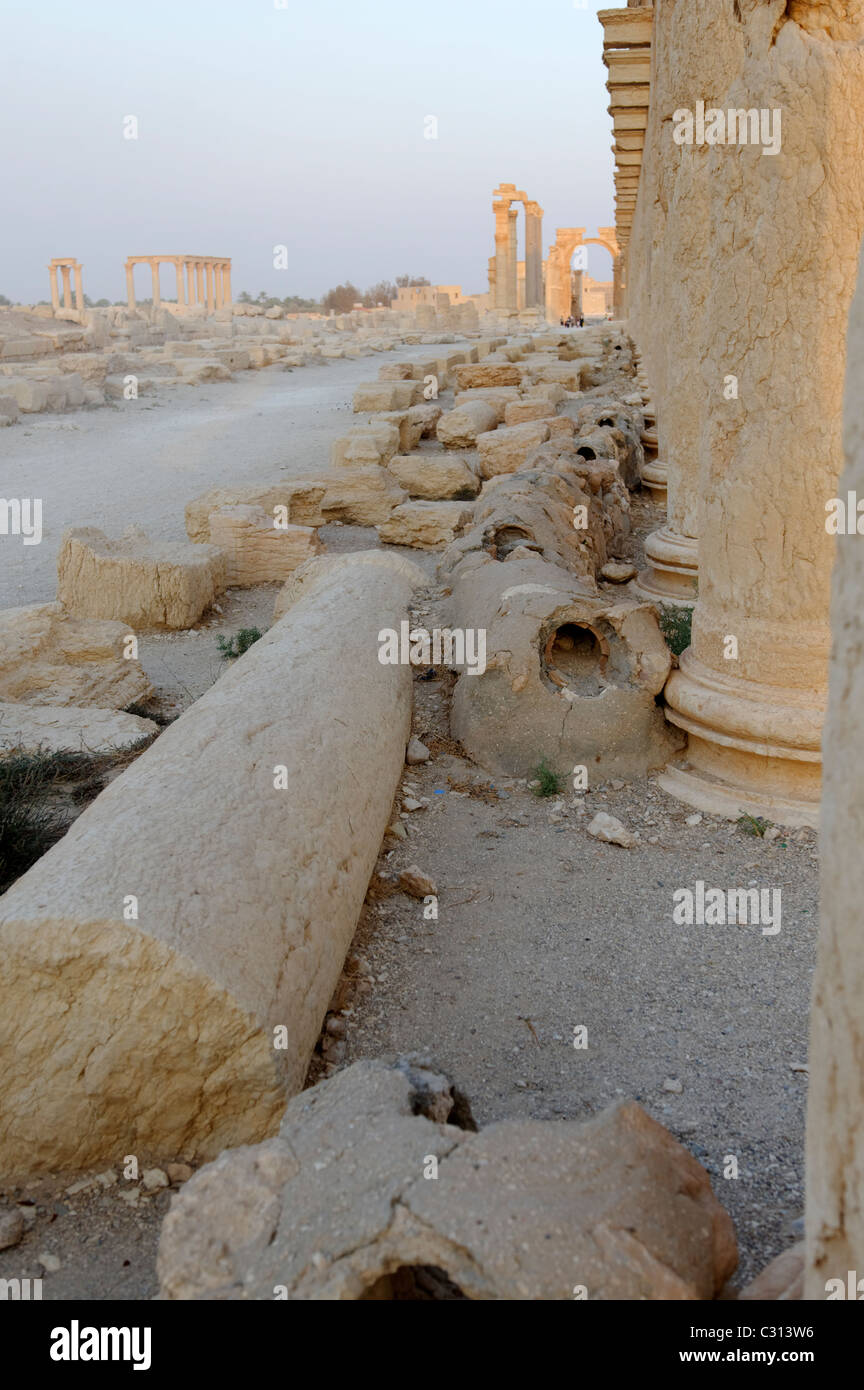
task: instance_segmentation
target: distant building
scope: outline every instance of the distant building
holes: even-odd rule
[[[614,298],[614,282],[599,282],[594,280],[586,274],[583,274],[582,285],[582,313],[587,317],[602,317],[612,313]]]

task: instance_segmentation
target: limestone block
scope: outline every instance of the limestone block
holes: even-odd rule
[[[504,363],[488,363],[480,365],[467,364],[455,367],[455,379],[460,390],[485,387],[508,386],[519,386],[522,381],[522,369],[519,365]]]
[[[490,478],[498,474],[514,472],[525,464],[529,451],[550,438],[548,420],[538,420],[501,428],[489,433],[483,433],[477,437],[478,470],[483,478]]]
[[[448,499],[469,499],[476,496],[480,488],[480,478],[470,466],[464,453],[445,454],[422,453],[395,457],[390,461],[389,470],[411,497],[431,500]]]
[[[423,400],[421,383],[408,380],[368,383],[361,384],[355,390],[353,398],[353,409],[355,413],[396,411],[403,410]]]
[[[494,429],[498,422],[498,411],[487,402],[473,401],[460,406],[452,411],[443,413],[438,422],[436,430],[439,441],[447,448],[474,448],[479,435]]]
[[[385,465],[400,449],[400,427],[392,421],[376,421],[375,423],[353,426],[348,435],[335,440],[331,448],[331,463],[335,468],[364,466],[372,464]]]
[[[8,752],[77,753],[101,754],[128,749],[159,734],[159,726],[151,720],[109,709],[88,707],[14,703],[0,701],[0,757]]]
[[[418,446],[426,425],[425,417],[412,414],[420,407],[412,407],[408,410],[396,412],[385,412],[378,415],[375,421],[387,422],[398,429],[399,453],[409,453]]]
[[[13,423],[19,418],[19,408],[17,400],[13,394],[5,394],[3,390],[4,383],[2,377],[0,377],[0,416],[3,416],[8,422]]]
[[[102,353],[83,353],[77,352],[66,358],[61,358],[58,363],[59,368],[62,373],[74,373],[83,382],[100,385],[104,383],[108,367],[106,356]]]
[[[239,505],[219,509],[210,515],[210,537],[212,543],[226,554],[225,585],[242,587],[283,580],[300,565],[321,551],[322,547],[314,528],[288,524],[284,526],[276,525],[273,516],[260,507]]]
[[[385,522],[395,508],[407,500],[407,494],[385,468],[374,465],[343,470],[340,474],[323,475],[322,480],[327,485],[322,506],[323,522],[340,521],[344,523],[365,526],[377,526]]]
[[[130,1151],[142,1161],[171,1154],[188,1161],[213,1157],[227,1146],[260,1140],[276,1129],[288,1095],[300,1090],[330,997],[340,975],[400,780],[411,719],[411,668],[378,661],[380,627],[399,628],[412,589],[400,571],[363,566],[323,578],[85,810],[60,842],[0,899],[0,1039],[5,1060],[0,1077],[0,1168],[6,1181],[43,1172],[101,1166]],[[137,898],[138,920],[126,920],[123,904],[130,893]]]
[[[381,542],[427,549],[436,549],[451,542],[472,519],[473,510],[458,501],[427,501],[407,501],[394,508],[384,522],[378,524],[378,534]]]
[[[96,528],[71,528],[64,533],[58,560],[58,599],[74,616],[122,621],[134,627],[180,629],[191,627],[225,587],[225,555],[214,546],[175,542],[152,542],[140,529],[131,527],[120,540],[112,540]]]
[[[539,399],[548,401],[551,406],[555,407],[567,399],[567,392],[561,385],[554,383],[538,383],[532,386],[525,395],[524,399],[529,400]]]
[[[538,420],[544,420],[549,421],[551,408],[548,400],[540,398],[531,400],[523,398],[506,404],[504,415],[504,425],[512,426]]]
[[[129,629],[122,623],[95,621],[71,617],[58,602],[0,611],[0,699],[10,702],[25,702],[32,705],[70,705],[122,709],[152,694],[150,683],[137,659],[126,659],[125,652]]]
[[[419,424],[421,428],[420,437],[425,438],[435,437],[438,422],[443,414],[443,407],[432,401],[425,402],[412,406],[407,412],[407,418],[414,425]]]
[[[292,524],[318,527],[326,523],[322,507],[327,488],[322,480],[301,478],[264,486],[253,486],[236,489],[211,489],[187,504],[185,511],[186,532],[191,541],[201,544],[210,541],[210,516],[220,508],[241,505],[261,507],[274,521],[279,514],[274,509],[279,506],[285,509],[284,518]]]
[[[561,386],[566,392],[580,392],[583,388],[582,375],[585,363],[581,361],[567,363],[554,363],[531,368],[531,379],[536,383],[555,384]]]
[[[227,368],[230,373],[246,370],[251,367],[251,357],[247,349],[232,345],[218,348],[214,352],[214,356]]]
[[[26,377],[4,377],[3,382],[3,390],[14,397],[18,408],[23,413],[37,413],[49,409],[49,391],[47,383]]]
[[[378,376],[379,382],[408,381],[414,379],[414,371],[411,363],[403,362],[401,363],[390,363],[380,366]]]
[[[520,392],[518,387],[489,387],[478,388],[457,392],[454,398],[454,407],[458,408],[472,401],[483,401],[493,406],[497,417],[496,424],[504,423],[505,412],[508,405],[520,399]]]
[[[222,381],[231,379],[231,372],[227,364],[215,357],[210,359],[200,359],[178,362],[177,369],[179,380],[185,385],[196,385],[211,381]]]
[[[512,557],[504,564],[486,563],[461,574],[454,586],[450,626],[486,631],[486,671],[478,676],[462,671],[453,694],[450,731],[475,761],[498,775],[528,777],[543,756],[554,769],[588,768],[590,778],[634,777],[663,766],[681,745],[655,701],[671,670],[671,656],[650,604],[640,604],[617,592],[597,596],[585,582],[536,556]]]
[[[276,1285],[293,1301],[391,1301],[399,1297],[518,1301],[572,1301],[576,1284],[584,1285],[591,1301],[710,1300],[720,1291],[738,1261],[732,1222],[713,1194],[706,1170],[635,1102],[620,1103],[585,1123],[508,1120],[474,1132],[456,1126],[457,1112],[447,1080],[413,1064],[390,1068],[377,1061],[360,1061],[289,1102],[278,1136],[256,1147],[226,1152],[184,1184],[163,1224],[157,1263],[161,1299],[273,1300]],[[438,1158],[437,1181],[423,1178],[429,1155]]]

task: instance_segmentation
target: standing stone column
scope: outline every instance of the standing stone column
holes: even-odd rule
[[[70,267],[65,263],[61,268],[63,288],[63,305],[64,309],[68,310],[72,308],[70,273]]]
[[[501,201],[492,205],[495,216],[495,308],[500,311],[507,307],[506,297],[508,280],[509,234],[509,203]]]
[[[223,289],[224,303],[229,306],[233,305],[231,285],[231,265],[230,261],[226,261],[223,266]]]
[[[212,261],[208,260],[205,264],[206,274],[206,305],[208,314],[212,314],[214,308],[213,293],[213,266]]]
[[[527,308],[542,307],[542,222],[543,210],[538,203],[532,201],[525,204],[526,224],[525,241],[526,245],[525,254],[526,277],[525,282],[525,300]]]
[[[60,309],[57,267],[53,262],[49,267],[51,288],[51,296],[52,308],[55,313]]]
[[[75,297],[76,309],[80,312],[84,312],[83,275],[83,267],[77,264],[74,268],[75,284]]]
[[[765,5],[743,5],[741,22],[729,6],[716,21],[728,52],[737,53],[734,78],[716,106],[723,109],[754,109],[782,115],[782,150],[765,155],[769,143],[719,144],[702,153],[708,168],[711,273],[702,322],[690,336],[693,358],[701,362],[705,412],[700,451],[700,580],[691,645],[667,686],[668,718],[689,733],[688,765],[663,774],[662,786],[691,804],[735,817],[744,810],[786,824],[817,824],[820,789],[820,742],[826,695],[829,583],[835,540],[826,533],[826,504],[838,491],[846,327],[864,221],[864,168],[860,156],[860,131],[849,115],[864,103],[864,17],[821,25],[822,6],[797,5],[793,21],[781,0]],[[708,51],[701,8],[675,6],[674,17],[687,17],[691,44]],[[727,400],[722,389],[731,375],[738,394]],[[768,130],[780,135],[780,118],[775,115]],[[806,352],[806,370],[795,367]]]
[[[200,305],[205,305],[204,270],[202,261],[197,261],[195,264],[196,269],[197,291],[196,302]]]
[[[823,746],[825,773],[821,844],[821,931],[810,1027],[810,1081],[807,1128],[807,1268],[805,1298],[824,1301],[828,1279],[840,1278],[845,1289],[849,1270],[864,1278],[864,1071],[860,1062],[864,1045],[864,937],[860,925],[860,906],[864,898],[864,857],[861,853],[861,828],[864,823],[864,680],[864,535],[838,535],[833,585],[832,632],[834,643],[830,672],[830,695]],[[845,499],[850,489],[864,499],[864,400],[860,387],[864,365],[864,255],[849,324],[845,414],[846,469],[837,494]]]
[[[508,243],[507,266],[506,308],[515,312],[518,308],[518,208],[511,208],[508,213]]]
[[[128,261],[126,267],[127,302],[129,310],[135,310],[136,306],[134,283],[134,266]]]
[[[191,306],[197,304],[197,298],[195,280],[195,269],[193,261],[186,261],[187,291],[187,303]]]
[[[159,263],[155,258],[150,260],[152,279],[152,299],[153,307],[157,309],[161,304],[160,278]]]
[[[177,300],[178,306],[185,305],[184,278],[184,267],[182,258],[178,258],[175,262],[175,267],[177,287]]]

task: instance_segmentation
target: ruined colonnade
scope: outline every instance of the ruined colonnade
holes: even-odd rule
[[[204,306],[209,314],[232,303],[231,284],[231,258],[166,254],[167,255],[134,256],[127,258],[126,265],[127,299],[130,310],[135,308],[134,267],[142,262],[150,266],[152,280],[152,304],[157,308],[161,303],[159,268],[162,263],[172,263],[176,269],[177,307],[191,307]]]

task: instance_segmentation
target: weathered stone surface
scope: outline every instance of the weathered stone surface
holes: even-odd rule
[[[65,531],[58,559],[58,598],[71,614],[80,617],[122,621],[139,628],[187,629],[192,626],[225,587],[225,556],[215,546],[178,542],[152,542],[140,529],[131,526],[122,538],[113,541],[97,528],[75,528]]]
[[[315,477],[234,489],[214,489],[193,500],[186,508],[186,526],[190,539],[200,543],[210,538],[210,515],[220,507],[240,505],[260,506],[269,515],[282,519],[286,512],[289,524],[318,527],[334,521],[371,526],[383,520],[396,505],[407,500],[407,494],[385,468],[376,463],[335,470]]]
[[[226,558],[225,583],[229,586],[246,586],[283,580],[300,565],[323,549],[314,528],[293,525],[277,526],[272,516],[260,507],[239,505],[219,509],[210,515],[210,542],[224,552]]]
[[[378,534],[382,542],[426,549],[436,549],[451,542],[473,518],[473,509],[458,501],[410,501],[401,504],[393,510],[384,522],[378,524]]]
[[[331,462],[334,467],[363,466],[373,464],[385,465],[400,449],[400,427],[391,421],[377,421],[371,424],[355,426],[347,435],[334,441],[331,450]]]
[[[40,705],[73,705],[120,710],[149,696],[153,690],[138,660],[125,658],[129,628],[121,623],[72,618],[58,602],[0,611],[0,700]]]
[[[369,567],[376,570],[380,569],[415,588],[425,584],[426,576],[412,560],[380,549],[372,549],[363,551],[340,554],[321,555],[307,561],[292,574],[279,592],[274,605],[273,622],[278,622],[297,601],[322,581],[334,575],[340,570],[349,569],[353,575],[356,571]]]
[[[487,363],[482,365],[465,364],[455,367],[455,377],[458,388],[464,390],[473,388],[519,386],[522,380],[522,368],[516,365]]]
[[[410,381],[392,381],[360,384],[355,390],[353,398],[353,408],[356,413],[403,410],[423,400],[422,383]]]
[[[794,1301],[804,1299],[805,1244],[800,1242],[778,1256],[739,1294],[739,1301]]]
[[[806,1299],[825,1300],[828,1279],[846,1280],[848,1270],[864,1277],[864,1076],[861,1063],[864,1038],[864,937],[860,928],[861,903],[864,899],[864,857],[861,853],[861,827],[864,822],[864,625],[864,552],[853,512],[850,533],[837,535],[831,612],[833,644],[829,682],[829,700],[823,747],[825,771],[820,833],[821,928],[810,1025],[810,1084],[807,1122]],[[844,419],[845,470],[834,495],[845,500],[850,492],[864,499],[864,399],[860,390],[864,365],[864,255],[849,320]]]
[[[411,669],[378,661],[380,627],[400,627],[411,589],[397,566],[344,566],[314,582],[292,609],[82,813],[61,841],[0,899],[0,1042],[5,1060],[0,1077],[0,1168],[7,1182],[22,1174],[96,1166],[132,1151],[142,1162],[171,1153],[186,1161],[215,1156],[226,1145],[261,1139],[276,1128],[288,1094],[300,1088],[361,907],[402,773],[411,715]],[[128,921],[128,895],[134,895],[138,917]]]
[[[548,420],[550,415],[550,403],[544,399],[523,399],[507,403],[504,413],[504,422],[506,426],[513,426],[531,421]]]
[[[489,387],[456,392],[454,399],[454,408],[458,409],[467,404],[480,401],[492,406],[496,413],[496,424],[504,423],[506,409],[510,404],[521,400],[519,388],[515,387]]]
[[[157,1258],[162,1299],[273,1300],[275,1291],[291,1300],[391,1300],[416,1277],[432,1297],[529,1301],[572,1300],[577,1284],[594,1300],[710,1300],[735,1268],[736,1250],[731,1221],[714,1196],[706,1172],[669,1133],[633,1102],[619,1104],[585,1124],[506,1120],[476,1133],[456,1126],[457,1102],[437,1077],[423,1087],[419,1065],[397,1069],[364,1060],[290,1101],[278,1136],[258,1146],[225,1153],[185,1183],[165,1219]],[[431,1156],[437,1159],[437,1180],[426,1180]]]
[[[158,734],[159,726],[150,720],[133,715],[102,708],[0,702],[0,755],[15,750],[30,752],[74,752],[103,753],[126,749]]]
[[[475,448],[478,435],[494,429],[498,421],[498,412],[489,402],[473,401],[441,415],[436,430],[438,440],[448,448]]]
[[[551,437],[547,420],[534,420],[521,424],[500,428],[492,432],[480,434],[477,439],[478,469],[481,476],[488,479],[500,474],[512,473],[525,465],[530,451]]]
[[[581,580],[536,556],[513,558],[502,564],[489,562],[460,570],[451,601],[450,627],[486,631],[486,671],[476,676],[462,670],[453,695],[450,730],[474,760],[499,775],[530,776],[542,756],[555,768],[587,767],[589,777],[636,776],[664,765],[680,745],[655,701],[671,669],[671,656],[651,607],[617,595],[597,595]]]
[[[431,500],[446,499],[471,499],[480,491],[481,481],[477,474],[469,465],[464,454],[442,454],[420,453],[406,456],[397,456],[390,461],[389,470],[411,497]]]

